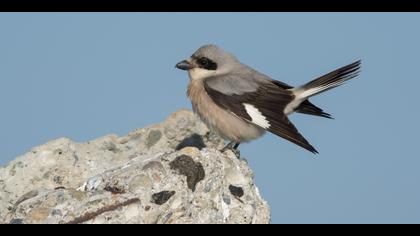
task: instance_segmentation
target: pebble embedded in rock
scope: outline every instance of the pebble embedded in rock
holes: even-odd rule
[[[165,169],[161,163],[157,161],[151,161],[149,162],[142,167],[142,170],[145,171],[150,169],[151,170],[156,170],[165,174]]]
[[[11,224],[23,224],[23,219],[13,219],[8,223]]]
[[[115,143],[111,142],[105,142],[103,145],[103,149],[111,152],[116,153],[120,151]]]
[[[114,185],[106,185],[104,189],[104,190],[112,193],[113,194],[123,194],[127,192],[122,188],[120,186]]]
[[[201,154],[199,149],[195,147],[186,147],[184,148],[180,150],[179,150],[181,155],[182,154],[192,157],[199,157],[200,155]]]
[[[145,174],[141,174],[134,177],[133,178],[129,183],[129,190],[134,193],[140,192],[150,188],[152,187],[152,182],[150,178],[146,175]]]
[[[228,205],[230,205],[231,204],[231,200],[229,196],[224,194],[223,192],[222,197],[223,201]]]
[[[171,169],[173,169],[178,170],[180,174],[187,176],[187,184],[188,188],[192,190],[194,193],[196,186],[196,184],[202,180],[203,180],[205,176],[205,172],[203,167],[201,163],[199,162],[194,162],[194,161],[190,156],[184,155],[183,155],[176,157],[170,164]]]
[[[232,185],[229,185],[229,189],[232,195],[233,195],[240,198],[241,197],[244,195],[244,192],[242,188],[241,187],[237,187]]]
[[[158,205],[161,205],[167,202],[175,193],[175,191],[161,191],[163,192],[156,193],[152,195],[152,202]]]
[[[43,207],[39,207],[31,210],[28,214],[26,219],[31,222],[37,223],[41,223],[42,221],[46,219],[51,212],[51,209],[49,208]]]
[[[203,147],[204,149],[206,146],[203,140],[202,136],[201,136],[197,134],[194,134],[182,140],[175,149],[178,150],[180,150],[186,147],[195,147],[199,149],[200,151]]]
[[[161,139],[162,135],[161,131],[157,130],[153,130],[148,134],[146,142],[146,146],[149,148],[156,144],[160,139]]]
[[[37,196],[38,194],[38,190],[33,190],[28,192],[23,195],[16,201],[15,206],[18,205],[23,202],[27,200]]]

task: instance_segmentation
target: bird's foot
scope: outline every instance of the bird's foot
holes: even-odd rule
[[[233,141],[229,143],[220,151],[223,152],[224,152],[228,150],[232,151],[239,160],[240,158],[240,152],[238,148],[238,147],[240,143],[237,143]]]

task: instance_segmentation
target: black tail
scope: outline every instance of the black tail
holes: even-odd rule
[[[320,108],[316,106],[307,100],[303,101],[296,110],[296,112],[306,114],[318,116],[326,118],[333,119],[333,117],[329,114],[325,112]]]
[[[359,60],[346,66],[340,68],[318,78],[309,82],[302,86],[296,89],[301,93],[297,95],[303,99],[310,97],[329,90],[333,88],[337,87],[343,84],[347,81],[357,76],[359,72],[361,61]]]
[[[304,100],[296,109],[296,112],[312,115],[319,116],[327,118],[332,119],[331,115],[325,112],[320,108],[309,102],[308,98],[336,87],[342,85],[347,81],[357,76],[359,72],[361,61],[359,60],[355,62],[348,65],[335,70],[329,73],[309,82],[302,86],[293,89],[298,99]]]

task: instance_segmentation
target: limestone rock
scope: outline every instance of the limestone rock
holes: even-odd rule
[[[223,140],[209,131],[205,125],[189,110],[181,110],[172,114],[162,123],[134,131],[123,137],[109,135],[84,143],[76,143],[67,138],[61,138],[35,148],[11,162],[5,167],[0,169],[0,223],[22,224],[28,223],[160,223],[270,223],[269,207],[261,197],[253,181],[253,175],[244,159],[238,159],[230,150],[223,153],[219,151],[223,146]]]

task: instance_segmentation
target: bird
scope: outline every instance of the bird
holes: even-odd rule
[[[292,86],[286,83],[273,79],[241,62],[231,53],[214,44],[206,44],[197,49],[189,58],[181,61],[174,66],[178,69],[188,71],[189,81],[187,95],[191,102],[193,110],[210,129],[229,142],[222,150],[228,150],[237,151],[240,144],[259,138],[268,131],[297,145],[315,154],[319,153],[298,130],[288,117],[293,112],[333,119],[331,115],[309,101],[309,98],[344,84],[359,74],[361,65],[361,59],[330,72],[300,86]]]

